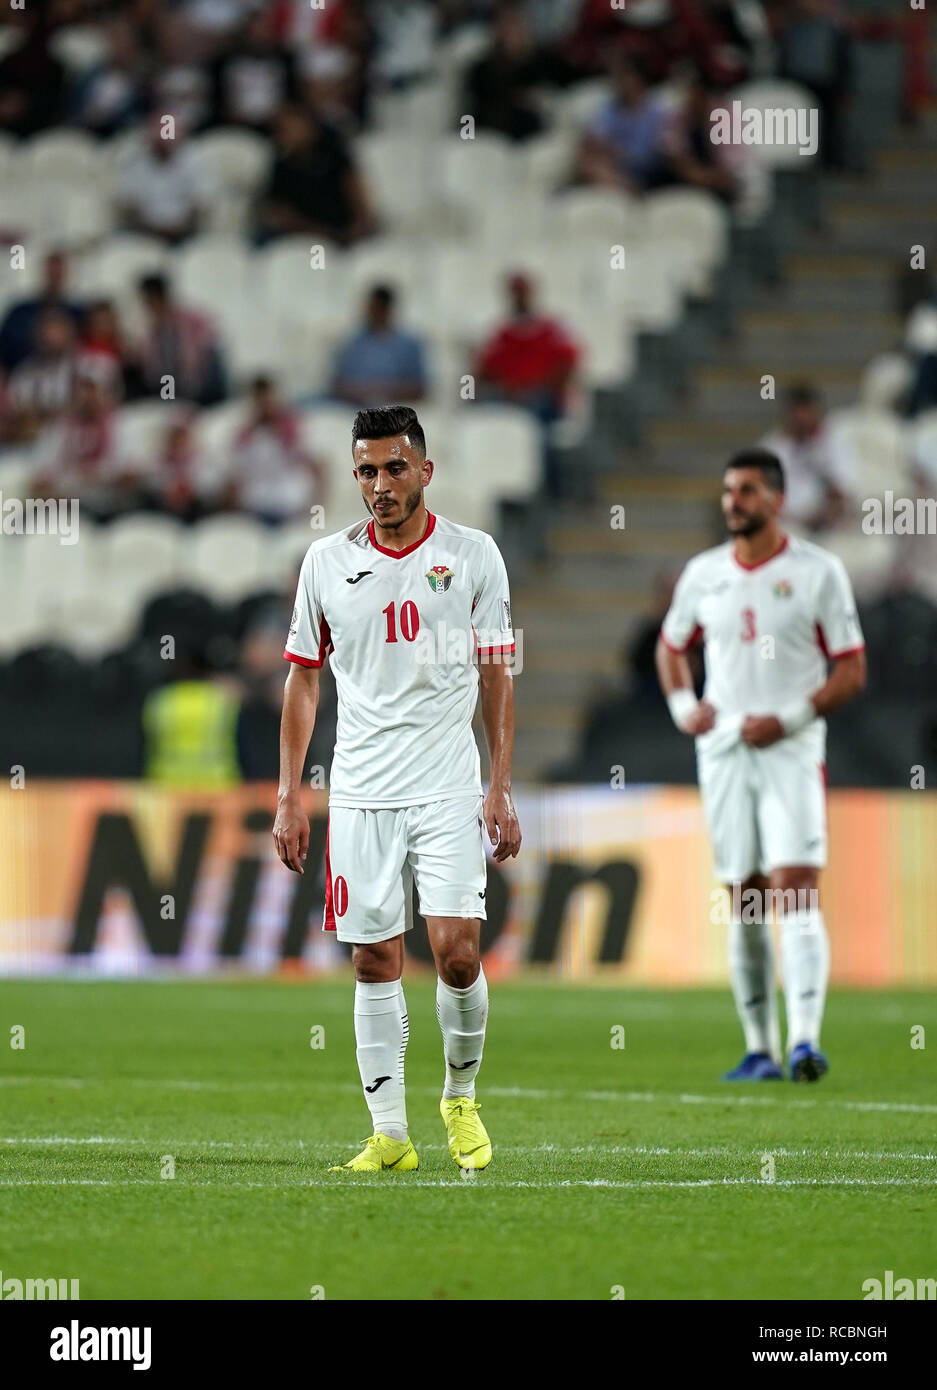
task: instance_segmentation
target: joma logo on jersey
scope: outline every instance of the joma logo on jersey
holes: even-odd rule
[[[776,597],[787,598],[792,596],[793,590],[791,584],[786,580],[780,580],[774,586],[773,591]]]
[[[450,586],[453,575],[453,571],[444,565],[437,565],[425,574],[430,587],[437,594],[446,592]]]

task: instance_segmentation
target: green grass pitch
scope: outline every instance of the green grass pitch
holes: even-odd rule
[[[866,1278],[934,1276],[935,1231],[935,1039],[913,1049],[911,1029],[928,1021],[932,1001],[922,994],[834,992],[824,1037],[832,1073],[815,1086],[719,1084],[719,1072],[739,1059],[740,1040],[728,991],[644,992],[526,982],[493,985],[487,1047],[478,1092],[495,1150],[490,1168],[466,1180],[451,1161],[438,1111],[442,1066],[432,980],[412,975],[405,981],[411,1025],[407,1072],[411,1132],[422,1160],[419,1173],[365,1177],[327,1173],[328,1163],[346,1161],[369,1130],[354,1058],[351,979],[323,982],[3,982],[0,986],[0,1269],[3,1277],[78,1277],[82,1299],[308,1299],[317,1288],[326,1299],[586,1299],[713,1299],[860,1298]],[[25,1027],[25,1049],[7,1046],[17,1025]],[[324,1048],[310,1047],[313,1026],[324,1028]],[[624,1027],[624,1048],[611,1047],[615,1027]]]

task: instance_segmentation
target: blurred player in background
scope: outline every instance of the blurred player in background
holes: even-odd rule
[[[363,1151],[344,1166],[355,1171],[415,1170],[419,1160],[408,1135],[404,1080],[408,1020],[401,980],[405,932],[411,928],[414,883],[437,967],[437,1014],[443,1037],[446,1072],[441,1108],[451,1155],[461,1168],[485,1168],[492,1148],[474,1097],[486,1030],[489,994],[479,955],[480,920],[485,918],[486,864],[481,830],[484,821],[498,863],[517,854],[521,838],[510,789],[513,737],[512,632],[507,574],[492,537],[431,514],[423,498],[434,471],[416,412],[407,407],[360,410],[352,428],[355,475],[370,519],[312,544],[304,560],[285,655],[293,664],[284,690],[279,807],[273,832],[280,859],[302,874],[310,827],[300,799],[305,759],[316,716],[320,668],[329,652],[338,694],[338,725],[330,782],[324,927],[352,945],[356,984],[354,1013],[358,1064],[374,1131]],[[487,796],[481,797],[479,754],[471,726],[479,687],[492,772]]]
[[[782,1075],[769,905],[779,914],[791,1079],[817,1081],[829,1067],[819,1045],[829,966],[828,940],[818,897],[819,871],[826,863],[825,770],[825,717],[855,696],[865,683],[864,644],[849,580],[841,561],[817,545],[785,535],[778,522],[784,502],[784,473],[777,456],[761,448],[735,455],[725,470],[721,505],[731,540],[692,559],[679,578],[657,647],[657,668],[674,722],[682,732],[696,737],[699,782],[718,874],[732,896],[729,954],[733,990],[745,1037],[746,1055],[726,1080],[780,1079]],[[699,637],[704,643],[706,675],[703,700],[697,702],[685,653]]]

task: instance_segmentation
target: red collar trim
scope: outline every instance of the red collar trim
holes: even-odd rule
[[[748,564],[740,560],[737,555],[733,545],[732,558],[739,567],[747,571],[753,571],[772,561],[787,549],[789,542],[789,537],[785,535],[781,544],[772,554],[759,561],[752,564]]]
[[[405,557],[414,551],[428,539],[434,530],[436,522],[435,514],[428,513],[428,520],[426,528],[421,538],[401,550],[396,550],[387,548],[377,543],[373,518],[368,524],[368,536],[371,544],[381,554],[397,559]]]

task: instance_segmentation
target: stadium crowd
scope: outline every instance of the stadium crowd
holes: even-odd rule
[[[7,494],[76,497],[96,522],[156,513],[187,524],[241,514],[286,530],[331,500],[348,455],[336,456],[327,410],[396,398],[453,419],[465,400],[511,412],[514,431],[489,463],[493,488],[515,497],[566,494],[565,445],[590,435],[593,394],[624,392],[642,333],[677,333],[685,299],[711,296],[731,227],[752,227],[770,206],[769,180],[748,148],[711,142],[710,112],[742,84],[771,76],[801,85],[823,109],[823,161],[835,170],[855,160],[847,123],[857,20],[833,0],[576,0],[336,0],[320,9],[302,0],[54,0],[13,13],[0,39],[0,162],[9,184],[0,201],[0,228],[25,255],[0,277],[0,482]],[[789,516],[806,534],[831,536],[855,518],[861,462],[854,439],[828,427],[819,395],[807,381],[789,392],[770,440],[789,472]],[[287,575],[260,607],[208,614],[229,639],[224,665],[239,669],[256,725],[270,734],[273,631],[282,627]],[[937,405],[937,307],[913,305],[904,355],[889,377],[888,410],[915,416]],[[593,281],[596,247],[618,239],[622,226],[633,232],[635,269],[621,304],[607,305],[607,285]],[[299,286],[312,242],[322,243],[332,274],[320,300]],[[548,220],[569,261],[536,255],[535,239]],[[532,438],[537,468],[510,472]],[[930,442],[915,463],[932,480],[936,452]],[[249,750],[239,755],[244,771],[270,763]],[[198,665],[198,640],[191,648],[192,680],[211,680]],[[432,140],[436,164],[421,167]]]

